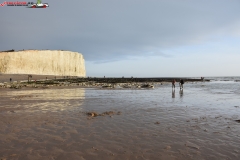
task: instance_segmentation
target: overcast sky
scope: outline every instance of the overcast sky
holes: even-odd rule
[[[112,76],[159,77],[224,76],[240,76],[240,0],[73,0],[69,1],[63,0],[41,0],[51,6],[46,9],[31,9],[24,7],[12,7],[8,6],[0,7],[0,50],[41,49],[64,50],[76,51],[83,54],[86,66],[87,76]]]

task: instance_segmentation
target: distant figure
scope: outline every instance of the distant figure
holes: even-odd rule
[[[47,80],[47,77],[46,78]]]
[[[10,84],[12,82],[12,78],[10,78]]]
[[[180,89],[183,89],[183,85],[184,83],[183,79],[180,79],[179,86],[180,84]]]
[[[30,80],[31,77],[32,79],[32,75],[28,75],[28,84]]]
[[[175,88],[175,84],[176,80],[174,78],[172,81],[172,88],[176,89]]]

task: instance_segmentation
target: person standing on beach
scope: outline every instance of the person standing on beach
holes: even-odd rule
[[[10,78],[10,84],[12,82],[12,78]]]
[[[175,88],[175,84],[176,80],[174,78],[172,81],[172,88],[176,89]]]
[[[180,89],[183,89],[183,86],[184,82],[181,78],[179,84],[180,85]]]

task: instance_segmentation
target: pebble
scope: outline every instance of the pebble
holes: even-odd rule
[[[187,141],[185,144],[185,146],[190,147],[188,148],[198,149],[200,149],[198,148],[200,147],[195,144]]]
[[[239,123],[240,123],[240,118],[239,120],[234,120]]]

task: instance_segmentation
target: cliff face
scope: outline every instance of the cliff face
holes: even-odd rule
[[[65,51],[51,50],[25,50],[27,51],[7,52],[0,52],[0,73],[11,74],[32,74],[45,75],[68,76],[76,76],[85,77],[86,75],[84,60],[82,54],[80,54],[76,52]]]

